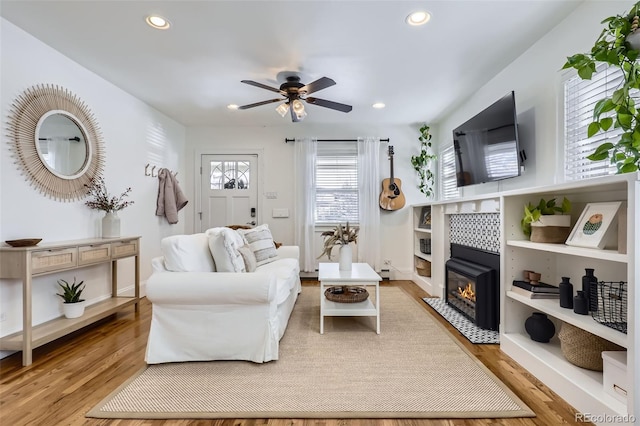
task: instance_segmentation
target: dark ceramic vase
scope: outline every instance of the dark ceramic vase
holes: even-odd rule
[[[555,327],[552,321],[544,313],[534,312],[525,322],[525,330],[533,341],[544,343],[548,343],[555,333]]]
[[[582,278],[582,290],[587,301],[588,311],[597,311],[597,287],[598,279],[594,275],[594,269],[589,268],[585,268],[585,274]]]
[[[571,309],[573,308],[573,286],[570,282],[570,277],[562,277],[562,281],[559,285],[560,301],[560,306],[564,308]]]
[[[584,315],[588,315],[589,309],[588,304],[588,300],[585,296],[584,291],[577,291],[577,295],[574,297],[573,304],[574,313]]]

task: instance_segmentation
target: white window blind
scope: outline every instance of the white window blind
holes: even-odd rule
[[[613,174],[617,172],[616,166],[611,164],[609,159],[595,162],[585,158],[594,152],[597,147],[608,141],[615,143],[623,132],[620,128],[611,127],[607,132],[599,132],[591,138],[587,138],[587,128],[593,120],[593,112],[595,104],[600,100],[611,95],[622,83],[623,77],[619,68],[606,66],[606,64],[600,64],[593,75],[591,80],[582,80],[575,71],[569,74],[564,84],[565,151],[564,155],[565,175],[565,180],[577,180]]]
[[[318,144],[316,162],[316,208],[315,217],[316,223],[325,224],[333,224],[349,222],[354,224],[358,223],[358,179],[357,142],[327,142]]]
[[[452,145],[442,151],[439,157],[440,165],[440,193],[442,199],[451,199],[459,196],[459,192],[457,186],[454,145]]]

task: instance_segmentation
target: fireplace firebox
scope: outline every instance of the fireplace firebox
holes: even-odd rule
[[[498,330],[499,320],[499,254],[477,249],[471,247],[455,244],[451,244],[451,257],[446,263],[446,303],[465,316],[481,328],[489,330]]]

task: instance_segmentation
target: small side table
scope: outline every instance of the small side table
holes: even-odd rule
[[[318,279],[320,282],[320,334],[324,334],[324,316],[376,316],[376,333],[380,335],[380,303],[379,282],[383,279],[366,263],[353,263],[351,271],[340,271],[338,263],[320,263]],[[352,303],[341,303],[328,300],[324,294],[326,288],[332,286],[375,286],[375,305],[371,300],[371,296],[366,300],[362,302]]]

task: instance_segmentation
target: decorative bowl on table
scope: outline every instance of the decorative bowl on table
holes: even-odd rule
[[[5,243],[12,247],[25,247],[34,246],[38,244],[38,243],[42,241],[42,238],[32,238],[28,239],[24,239],[10,240],[5,241]]]

